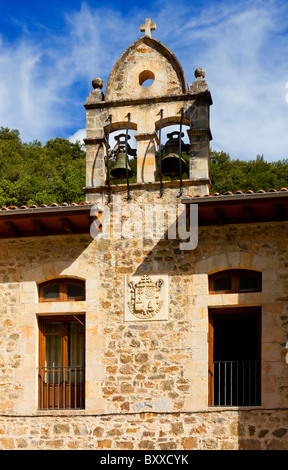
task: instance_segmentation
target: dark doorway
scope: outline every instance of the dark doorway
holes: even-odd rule
[[[209,399],[210,405],[221,406],[254,406],[260,404],[261,362],[261,312],[259,308],[234,308],[232,309],[214,309],[209,312]]]

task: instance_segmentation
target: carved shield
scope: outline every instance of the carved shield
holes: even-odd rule
[[[159,296],[161,288],[164,283],[163,279],[158,279],[155,283],[150,277],[145,274],[141,277],[140,281],[136,283],[132,281],[128,284],[130,296],[128,303],[128,307],[131,314],[136,317],[140,319],[149,319],[155,317],[161,309],[163,305],[163,300],[160,300]]]

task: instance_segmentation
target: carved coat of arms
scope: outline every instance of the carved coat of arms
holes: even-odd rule
[[[160,278],[155,281],[145,274],[141,277],[139,281],[137,282],[130,281],[128,284],[129,292],[129,296],[127,304],[130,313],[135,317],[142,320],[147,319],[153,319],[159,313],[163,306],[164,300],[160,298],[160,294],[161,288],[164,284],[164,280]]]

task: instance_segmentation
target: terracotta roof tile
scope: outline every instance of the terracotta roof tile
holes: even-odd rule
[[[35,204],[25,205],[19,206],[21,207],[15,206],[3,206],[0,210],[1,211],[5,211],[22,210],[24,211],[28,209],[35,208],[35,209],[42,208],[62,207],[77,206],[82,206],[87,205],[87,208],[88,207],[95,204],[99,204],[99,202],[98,201],[94,201],[88,202],[83,201],[76,203],[77,202],[67,203],[65,202],[61,204],[55,203],[49,204],[51,205],[42,204],[38,206]]]
[[[14,205],[12,206],[3,206],[0,211],[6,211],[21,210],[25,211],[27,209],[36,208],[34,209],[43,208],[61,207],[78,206],[86,206],[88,207],[92,205],[99,204],[99,201],[91,201],[89,202],[83,201],[77,202],[67,203],[65,202],[60,204],[56,203],[53,203],[49,205],[43,204],[37,206],[36,204],[24,205],[19,207]],[[262,194],[282,192],[288,192],[288,189],[283,187],[279,190],[272,188],[267,191],[261,189],[255,192],[251,190],[244,192],[242,190],[238,190],[234,192],[228,191],[222,194],[218,192],[213,193],[204,195],[204,196],[200,194],[190,195],[185,196],[185,198],[202,198],[230,196],[233,196],[249,194]]]
[[[238,190],[234,192],[228,191],[222,194],[222,193],[217,192],[209,194],[201,195],[200,194],[190,195],[184,196],[187,197],[195,198],[212,197],[233,196],[249,194],[262,194],[282,192],[288,192],[288,188],[282,188],[279,190],[277,190],[273,188],[272,188],[267,191],[260,189],[259,190],[255,192],[251,190],[247,190],[246,192],[241,191],[243,190]]]

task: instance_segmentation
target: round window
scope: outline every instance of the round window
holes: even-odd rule
[[[145,70],[141,72],[139,76],[139,84],[143,87],[148,87],[152,85],[155,79],[155,77],[154,73],[148,70]]]

